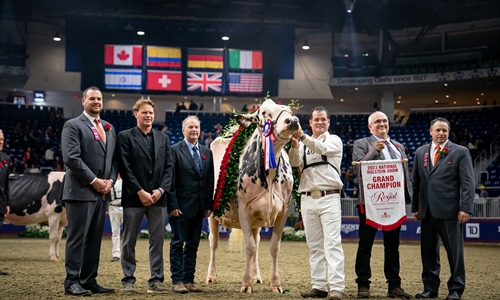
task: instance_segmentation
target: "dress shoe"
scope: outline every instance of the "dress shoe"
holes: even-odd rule
[[[341,300],[343,296],[343,293],[339,291],[335,290],[331,290],[333,291],[330,291],[328,298],[328,300]]]
[[[456,291],[450,291],[450,292],[446,298],[446,300],[460,300],[461,298],[460,294]]]
[[[113,257],[111,260],[111,262],[115,262],[120,260],[120,258],[118,257]]]
[[[115,290],[111,288],[105,288],[96,283],[93,285],[82,285],[82,287],[91,291],[92,293],[97,294],[113,293]]]
[[[91,296],[92,294],[93,293],[89,290],[83,288],[80,284],[76,283],[74,283],[64,290],[66,295],[81,296]]]
[[[9,273],[4,271],[0,271],[0,275],[9,275]]]
[[[197,287],[192,283],[185,283],[184,285],[186,289],[190,292],[202,292],[202,289]]]
[[[310,291],[301,293],[301,296],[304,298],[325,298],[328,296],[328,292],[313,288]]]
[[[358,298],[370,298],[370,292],[368,287],[358,287]]]
[[[189,292],[187,288],[183,285],[185,284],[180,283],[177,283],[172,286],[172,290],[175,292],[180,293],[182,294],[187,293]]]
[[[438,294],[427,290],[424,290],[423,292],[416,294],[415,298],[437,298]]]
[[[388,291],[387,297],[392,298],[410,299],[410,295],[403,290],[402,288],[398,287]]]

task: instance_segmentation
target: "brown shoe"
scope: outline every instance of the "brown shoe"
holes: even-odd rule
[[[188,293],[188,289],[183,285],[185,284],[179,283],[172,285],[172,290],[175,292],[183,294],[186,293]]]
[[[301,296],[304,298],[325,298],[328,296],[328,292],[313,288],[310,291],[301,293]]]
[[[368,287],[358,287],[358,298],[370,298],[370,292]]]
[[[403,290],[402,288],[398,287],[388,291],[387,297],[392,298],[410,299],[410,295]]]
[[[343,296],[343,293],[339,291],[333,290],[331,291],[330,291],[329,295],[328,300],[341,300]]]
[[[192,283],[185,283],[184,286],[189,292],[202,292],[202,289],[197,287]]]

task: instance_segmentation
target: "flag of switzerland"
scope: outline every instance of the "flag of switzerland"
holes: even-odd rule
[[[182,76],[181,72],[171,71],[157,71],[149,70],[147,76],[147,84],[146,89],[149,90],[172,91],[182,91]]]

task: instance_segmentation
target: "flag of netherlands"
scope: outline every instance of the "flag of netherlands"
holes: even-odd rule
[[[229,68],[234,69],[246,69],[261,70],[262,68],[263,55],[262,51],[239,50],[235,49],[229,49]]]
[[[140,90],[142,87],[142,70],[134,69],[105,69],[105,89],[121,89]]]
[[[222,73],[204,72],[187,72],[187,90],[190,91],[213,92],[222,92]]]
[[[229,92],[235,92],[258,93],[262,92],[263,78],[263,74],[259,74],[237,73],[229,73]]]
[[[162,67],[181,68],[182,59],[181,50],[180,48],[165,47],[147,46],[147,66],[152,67]]]
[[[188,68],[193,69],[223,69],[223,49],[216,49],[194,48],[188,48]]]
[[[134,66],[142,66],[142,46],[130,45],[105,45],[105,65],[111,65]]]
[[[147,73],[147,81],[146,88],[147,90],[168,91],[182,91],[182,72],[178,71],[148,70]]]

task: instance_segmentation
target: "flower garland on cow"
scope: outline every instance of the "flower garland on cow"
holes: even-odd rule
[[[214,217],[221,217],[225,212],[230,210],[230,202],[234,199],[237,188],[237,182],[239,166],[239,159],[248,139],[252,136],[257,124],[252,124],[247,127],[242,126],[237,123],[235,118],[231,118],[229,122],[224,128],[221,137],[227,138],[232,137],[226,149],[224,156],[222,160],[214,198],[214,209],[213,213]],[[298,193],[298,188],[300,181],[300,172],[299,168],[293,167],[293,174],[294,182],[291,196],[294,202],[296,210],[300,212],[300,193]],[[297,100],[292,100],[288,107],[296,109],[301,108]],[[291,148],[291,141],[284,146],[287,151]],[[240,114],[233,110],[234,115]],[[265,101],[269,96],[267,94]]]

